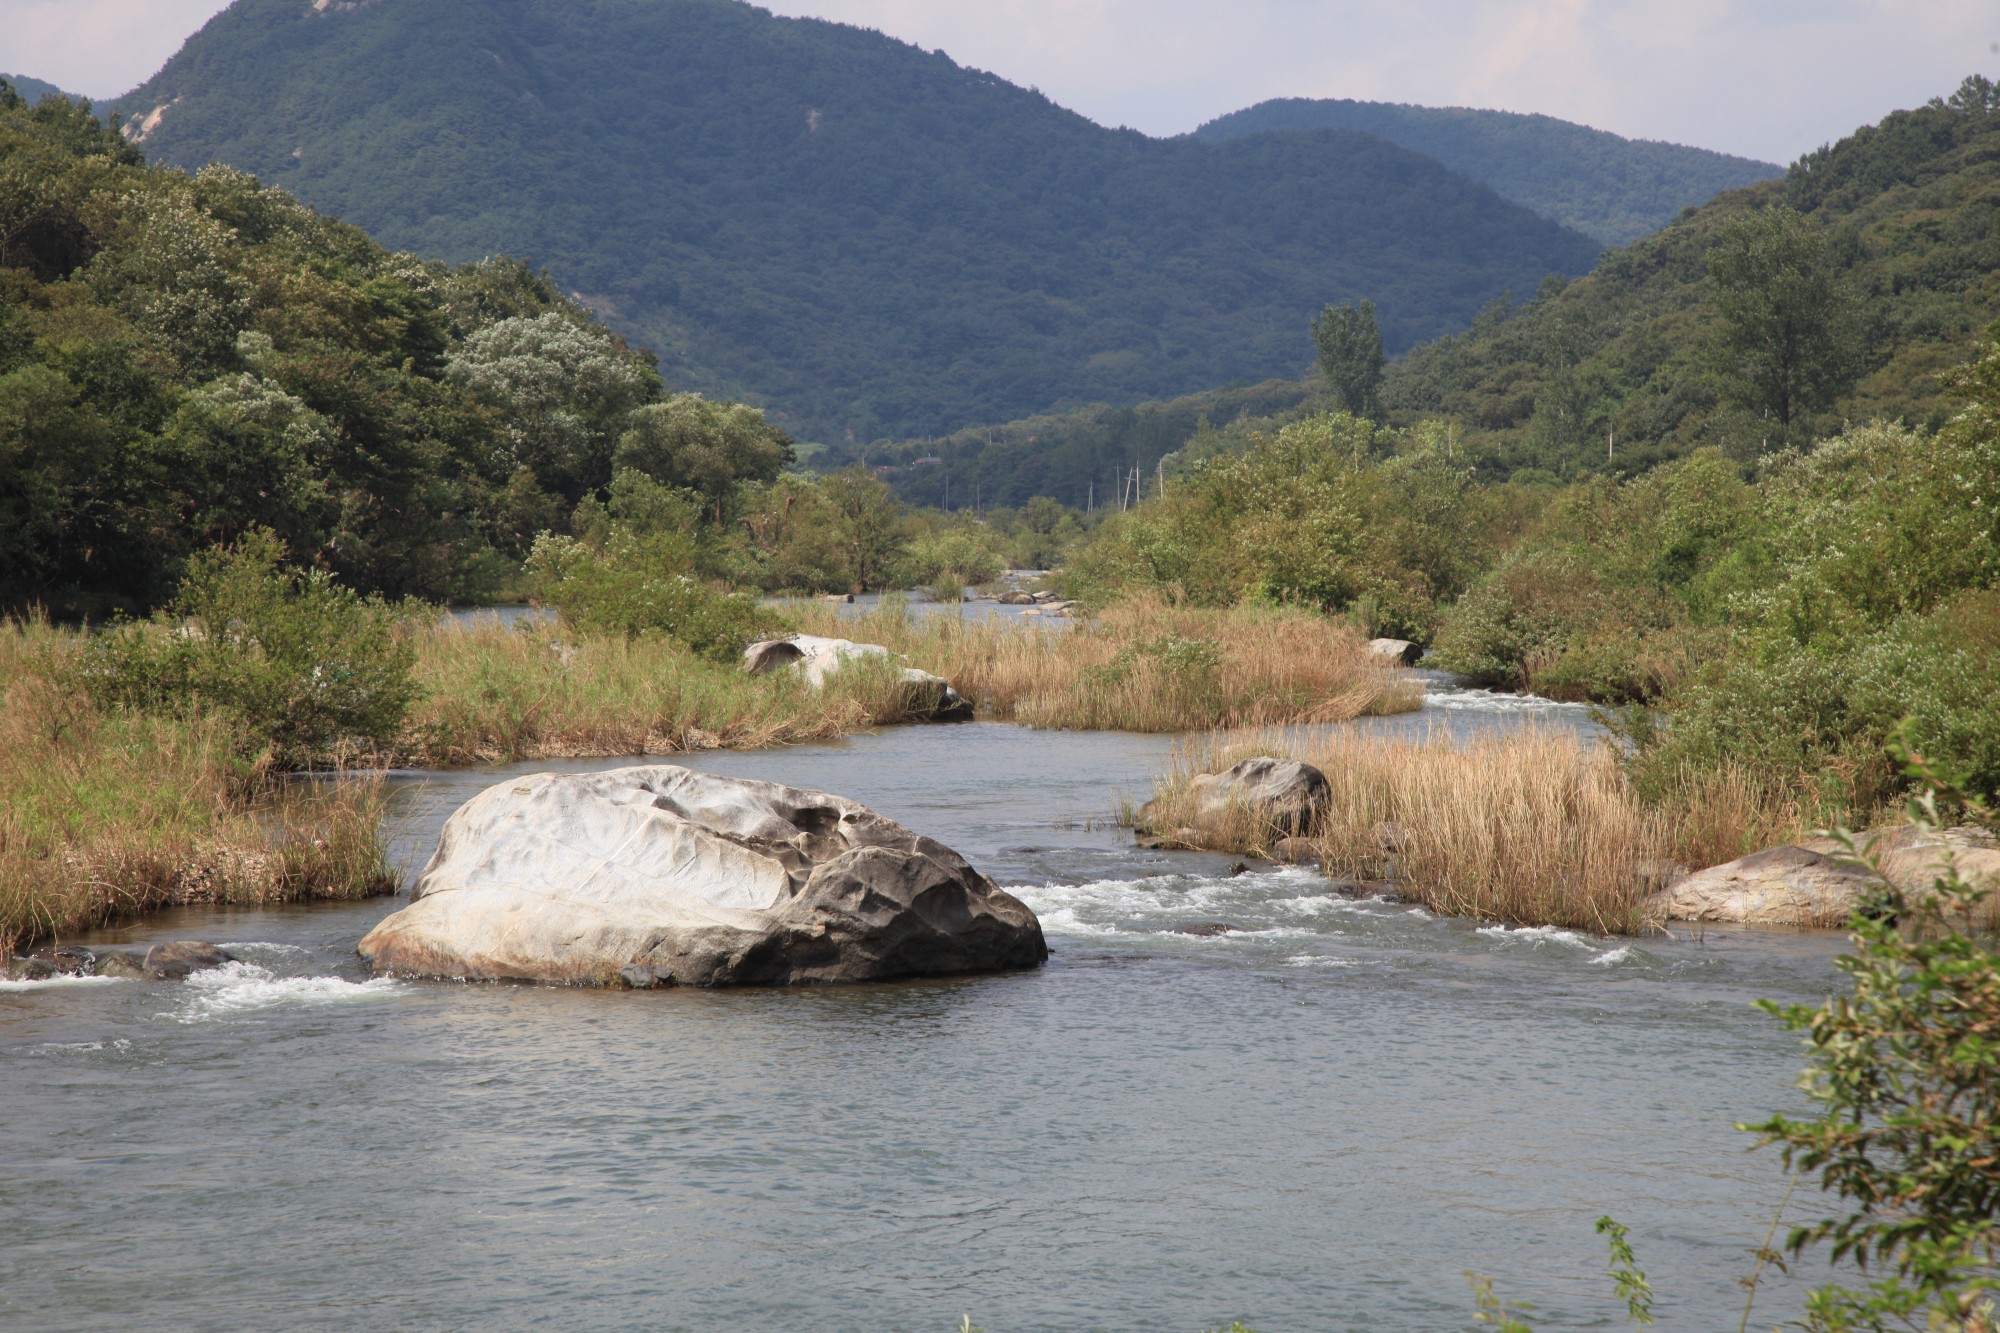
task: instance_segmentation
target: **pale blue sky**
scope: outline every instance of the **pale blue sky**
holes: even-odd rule
[[[1097,121],[1163,135],[1183,132],[1218,114],[1275,96],[1346,97],[1543,112],[1633,136],[1668,139],[1782,162],[1888,112],[1949,90],[1967,72],[2000,73],[2000,6],[1989,0],[1133,0],[774,0],[771,9],[870,26],[1040,90]],[[222,4],[220,0],[0,0],[0,66],[99,97],[121,93],[146,77]]]

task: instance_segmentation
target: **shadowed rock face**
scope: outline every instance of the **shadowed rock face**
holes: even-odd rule
[[[489,788],[452,815],[407,907],[386,919],[359,943],[360,954],[379,970],[396,974],[588,984],[779,984],[855,981],[1033,967],[1048,954],[1035,915],[949,849],[839,796],[659,765],[592,774],[528,776]]]

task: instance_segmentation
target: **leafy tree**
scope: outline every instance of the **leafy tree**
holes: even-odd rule
[[[745,482],[770,483],[794,458],[791,439],[767,421],[762,411],[745,404],[711,401],[697,394],[678,394],[634,410],[613,459],[619,469],[637,469],[660,483],[696,491],[708,500],[715,523],[722,523],[724,502]]]
[[[656,376],[622,349],[607,330],[580,322],[560,311],[548,311],[537,316],[512,316],[475,332],[448,361],[446,376],[506,411],[508,446],[503,455],[507,466],[529,466],[545,485],[573,499],[610,476],[615,430],[657,384]]]
[[[1353,416],[1373,418],[1380,414],[1379,393],[1385,361],[1383,344],[1373,303],[1365,298],[1345,305],[1326,305],[1311,324],[1321,373],[1339,406]]]
[[[1725,372],[1744,405],[1777,421],[1779,439],[1787,440],[1802,414],[1825,408],[1852,383],[1860,368],[1860,313],[1858,302],[1832,256],[1826,233],[1790,207],[1776,206],[1737,219],[1725,228],[1708,262],[1714,302],[1724,320],[1720,349],[1726,359]]]

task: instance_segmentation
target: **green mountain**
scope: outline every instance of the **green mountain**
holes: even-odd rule
[[[1485,476],[1540,478],[1635,472],[1711,443],[1746,461],[1785,441],[1805,442],[1852,422],[1884,416],[1936,428],[1957,405],[1947,380],[1975,352],[1977,335],[2000,317],[2000,92],[1973,78],[1952,97],[1889,117],[1795,163],[1784,178],[1724,194],[1634,245],[1606,253],[1593,273],[1574,282],[1550,281],[1525,303],[1494,303],[1466,331],[1417,347],[1388,366],[1381,395],[1392,426],[1444,418]],[[1189,395],[1170,401],[1051,414],[926,440],[831,451],[820,466],[864,459],[908,500],[938,504],[948,472],[954,504],[1013,504],[1039,493],[1079,506],[1136,467],[1147,478],[1164,456],[1169,479],[1198,459],[1239,450],[1314,404],[1310,381]],[[1765,224],[1796,217],[1798,234],[1823,271],[1847,331],[1838,379],[1784,432],[1755,404],[1740,355],[1729,348],[1710,258]]]
[[[226,161],[366,229],[381,242],[463,262],[500,250],[536,261],[626,335],[655,350],[670,384],[764,404],[798,437],[829,442],[932,434],[1070,404],[1133,401],[1305,370],[1299,331],[1324,302],[1366,295],[1378,305],[1391,351],[1457,328],[1502,291],[1529,292],[1547,273],[1587,270],[1598,246],[1413,151],[1361,134],[1160,140],[1100,127],[1028,90],[871,31],[812,20],[781,19],[735,0],[426,0],[425,4],[239,0],[199,31],[159,73],[117,104],[150,158],[191,168]]]
[[[1500,195],[1610,245],[1627,244],[1669,223],[1682,209],[1706,202],[1717,194],[1783,174],[1775,165],[1707,150],[1656,141],[1634,140],[1544,115],[1330,99],[1285,98],[1267,101],[1209,122],[1194,132],[1199,139],[1221,141],[1267,131],[1334,130],[1368,133],[1437,159],[1452,169],[1492,187]]]
[[[1390,368],[1381,397],[1395,421],[1442,415],[1459,423],[1496,469],[1573,475],[1592,470],[1634,471],[1712,443],[1746,462],[1785,443],[1804,444],[1837,431],[1844,420],[1897,419],[1936,428],[1956,409],[1950,373],[1973,357],[1977,337],[2000,317],[2000,88],[1975,76],[1950,98],[1898,112],[1794,163],[1784,178],[1725,194],[1632,246],[1606,254],[1592,273],[1573,282],[1550,281],[1530,303],[1492,306],[1467,331],[1418,349]]]
[[[66,97],[72,100],[85,100],[78,95],[69,93],[53,84],[25,75],[0,73],[0,81],[8,84],[32,107],[48,97],[55,96]]]

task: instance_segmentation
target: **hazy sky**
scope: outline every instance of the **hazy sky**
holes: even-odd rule
[[[1639,137],[1668,139],[1782,162],[1892,110],[1950,90],[1967,72],[2000,73],[2000,7],[1991,0],[775,0],[772,9],[871,26],[1041,91],[1100,122],[1163,135],[1183,132],[1216,115],[1274,96],[1344,97],[1538,111]],[[222,0],[0,0],[0,66],[100,98],[122,92],[144,79],[222,4]]]

